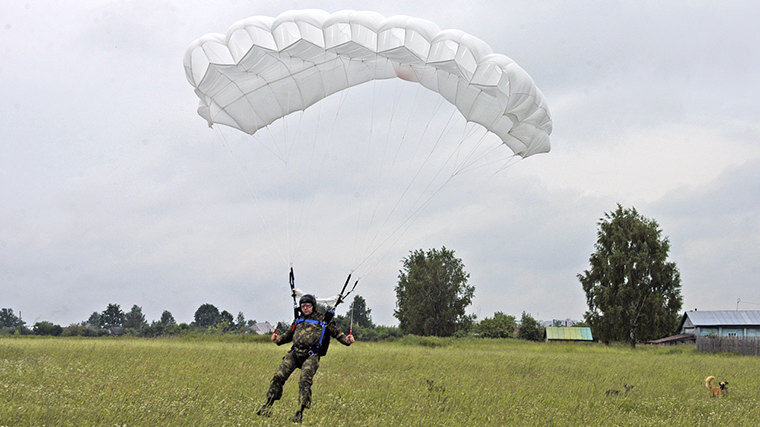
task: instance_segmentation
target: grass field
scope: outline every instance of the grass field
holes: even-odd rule
[[[409,337],[394,342],[358,343],[349,348],[335,344],[322,362],[314,384],[314,404],[304,417],[304,425],[683,425],[757,425],[760,418],[760,357],[700,354],[691,346],[668,348],[641,347],[634,350],[621,346],[532,343],[514,340],[428,339]],[[180,339],[78,338],[1,338],[0,343],[0,425],[283,425],[297,408],[297,370],[286,385],[284,398],[276,404],[271,419],[253,415],[263,402],[268,383],[287,347],[278,347],[270,343],[225,339],[184,340]],[[709,398],[703,381],[708,374],[730,381],[730,395],[721,399]],[[625,394],[624,383],[635,387]]]

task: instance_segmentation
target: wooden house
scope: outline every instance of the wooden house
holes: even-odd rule
[[[685,312],[681,320],[678,330],[679,334],[692,334],[698,336],[745,337],[760,337],[760,310],[750,310],[702,311],[695,310]]]

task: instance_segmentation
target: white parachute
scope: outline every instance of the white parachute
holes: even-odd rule
[[[256,16],[237,22],[224,34],[208,34],[194,41],[187,50],[184,60],[186,76],[200,100],[198,112],[211,125],[217,123],[233,127],[250,134],[293,112],[303,110],[334,93],[372,80],[396,77],[419,84],[439,94],[456,107],[467,121],[478,123],[497,136],[517,155],[524,157],[549,151],[552,123],[544,97],[527,73],[508,57],[494,53],[486,43],[473,36],[457,30],[440,30],[433,22],[405,16],[384,17],[376,12],[343,10],[332,14],[319,10],[300,10],[286,12],[276,17]]]

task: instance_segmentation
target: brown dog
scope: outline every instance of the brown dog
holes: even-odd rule
[[[729,392],[727,387],[728,383],[727,381],[721,381],[718,386],[712,386],[711,381],[717,379],[713,376],[706,377],[705,384],[709,391],[711,397],[721,397]]]

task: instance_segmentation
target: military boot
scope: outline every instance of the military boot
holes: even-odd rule
[[[267,401],[257,412],[256,414],[262,416],[268,417],[271,416],[271,408],[275,400],[270,398]]]
[[[301,423],[302,421],[303,414],[305,407],[306,406],[301,406],[299,410],[295,413],[293,417],[291,417],[291,421],[295,423]]]

